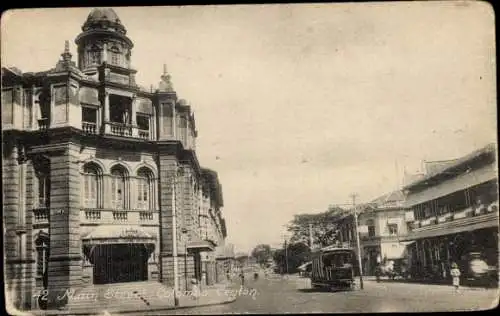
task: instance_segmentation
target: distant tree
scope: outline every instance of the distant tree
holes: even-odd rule
[[[264,244],[259,244],[253,249],[251,254],[253,258],[255,258],[258,264],[262,266],[265,266],[270,258],[272,258],[272,253],[270,245]]]
[[[286,251],[283,249],[279,249],[274,252],[273,258],[277,267],[281,273],[286,273],[288,264],[288,273],[295,273],[299,270],[297,268],[304,263],[309,261],[311,257],[311,251],[308,246],[301,242],[297,243],[293,243],[288,245]]]
[[[295,215],[293,220],[290,223],[287,230],[292,233],[291,240],[292,243],[301,242],[309,246],[309,224],[312,223],[312,234],[314,245],[321,247],[325,247],[334,244],[337,240],[337,230],[338,228],[334,221],[345,212],[343,209],[336,207],[330,207],[327,211],[315,214],[299,214]]]

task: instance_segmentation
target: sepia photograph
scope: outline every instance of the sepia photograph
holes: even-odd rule
[[[372,2],[38,8],[6,10],[1,17],[1,81],[3,260],[5,309],[8,315],[179,315],[361,313],[475,311],[496,309],[499,299],[499,211],[495,16],[493,7],[484,1],[382,1]]]

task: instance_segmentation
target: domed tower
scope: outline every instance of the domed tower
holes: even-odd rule
[[[82,27],[83,32],[79,34],[75,40],[78,50],[78,68],[88,75],[96,74],[98,66],[104,63],[122,70],[122,74],[129,74],[134,71],[124,71],[130,70],[130,60],[133,43],[126,35],[126,30],[114,10],[110,8],[98,8],[92,10],[88,16]]]

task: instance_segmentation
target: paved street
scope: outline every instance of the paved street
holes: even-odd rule
[[[371,280],[365,281],[363,290],[332,292],[311,290],[309,284],[309,280],[293,276],[287,279],[276,276],[266,279],[262,278],[256,281],[251,280],[247,282],[247,291],[235,292],[240,294],[235,302],[227,304],[186,309],[175,311],[166,311],[161,314],[217,314],[240,313],[310,313],[333,312],[418,312],[476,310],[493,308],[496,304],[498,299],[498,290],[465,288],[459,293],[455,293],[451,286],[398,283],[377,283]]]

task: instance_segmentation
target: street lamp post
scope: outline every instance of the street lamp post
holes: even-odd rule
[[[358,257],[358,261],[360,277],[360,288],[362,289],[364,288],[363,283],[363,273],[361,255],[360,242],[359,238],[358,219],[358,215],[356,211],[356,203],[355,205],[356,193],[351,195],[353,202],[354,218],[355,222],[356,236],[356,240]]]
[[[179,300],[178,293],[179,289],[178,274],[179,274],[178,270],[178,266],[177,235],[177,196],[176,198],[177,176],[183,172],[182,167],[177,167],[173,178],[172,205],[173,205],[172,212],[172,226],[173,242],[172,253],[174,260],[173,264],[174,272],[174,291],[173,289],[174,303],[175,307],[179,306]]]

